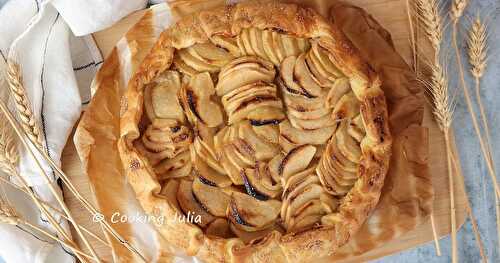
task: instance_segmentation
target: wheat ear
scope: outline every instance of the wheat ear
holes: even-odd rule
[[[480,111],[480,116],[486,136],[487,149],[489,162],[493,162],[491,143],[490,129],[488,123],[488,121],[482,101],[480,93],[480,81],[487,67],[488,51],[488,41],[487,27],[478,14],[470,27],[468,39],[468,46],[467,44],[469,61],[471,68],[470,70],[475,82],[475,91],[476,101]],[[495,206],[497,226],[497,235],[500,245],[500,217],[499,196],[495,193]]]
[[[59,195],[57,191],[54,187],[49,178],[47,174],[42,167],[39,161],[32,151],[29,145],[27,144],[24,136],[30,137],[21,131],[17,126],[15,118],[12,116],[4,102],[0,100],[0,110],[10,126],[15,132],[25,148],[30,154],[34,159],[36,165],[49,188],[49,189],[70,220],[76,231],[78,233],[96,261],[99,261],[98,257],[86,238],[82,233],[79,226],[74,219],[66,205]],[[72,240],[69,236],[60,226],[44,206],[40,203],[38,201],[33,192],[31,197],[37,206],[47,218],[53,227],[69,242],[76,246]],[[13,176],[20,180],[20,181],[27,191],[31,191],[25,179],[16,171]],[[36,144],[34,148],[38,148]],[[80,255],[76,254],[77,258]],[[15,170],[15,167],[12,168]]]
[[[43,229],[25,220],[20,216],[17,213],[13,207],[9,203],[5,201],[0,196],[0,223],[5,224],[16,226],[27,226],[32,229],[54,240],[69,248],[78,255],[83,256],[91,260],[93,257],[85,253],[71,244],[57,237]]]
[[[43,136],[39,127],[36,119],[31,108],[31,104],[24,87],[23,82],[20,66],[15,62],[11,60],[8,60],[7,65],[7,81],[9,85],[11,92],[23,129],[28,136],[41,147],[43,146]]]

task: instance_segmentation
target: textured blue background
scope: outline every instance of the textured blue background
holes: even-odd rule
[[[465,176],[467,189],[470,196],[474,213],[477,219],[487,254],[491,262],[500,262],[500,252],[496,232],[494,198],[493,191],[474,131],[472,127],[470,118],[461,96],[456,110],[454,126],[461,157],[463,172]],[[499,115],[500,111],[500,61],[498,57],[500,53],[500,0],[471,0],[472,4],[467,8],[466,17],[472,18],[478,13],[489,18],[489,30],[490,58],[486,74],[482,82],[482,98],[485,105],[490,124],[493,147],[493,154],[496,166],[500,168],[500,133],[496,132],[500,129]],[[403,262],[451,262],[450,249],[451,245],[450,238],[448,237],[441,240],[443,256],[437,257],[432,243],[375,261],[386,263],[392,262],[396,263]],[[479,262],[480,258],[471,229],[470,222],[466,223],[459,231],[458,238],[460,262]],[[457,78],[456,69],[450,67],[449,71],[452,87],[457,85]],[[468,19],[464,19],[461,31],[461,39],[469,26]],[[444,8],[447,9],[451,0],[444,0]],[[0,0],[0,9],[3,4],[8,0]],[[451,59],[448,64],[455,65],[455,60]],[[465,44],[461,44],[463,49]]]

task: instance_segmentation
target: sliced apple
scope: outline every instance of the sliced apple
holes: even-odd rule
[[[184,114],[177,97],[177,93],[181,86],[180,79],[178,72],[172,71],[165,71],[158,80],[162,81],[158,83],[154,81],[152,84],[146,85],[144,93],[144,103],[147,115],[152,122],[155,118],[175,119],[181,122],[184,122]]]
[[[311,58],[316,59],[317,59],[317,64],[319,64],[326,70],[327,74],[327,75],[331,75],[335,77],[335,78],[342,77],[343,75],[341,71],[337,68],[331,60],[329,55],[327,51],[319,45],[317,41],[315,41],[314,43],[313,41],[311,48],[312,54]]]
[[[229,203],[229,196],[216,186],[212,186],[201,180],[196,176],[193,182],[192,190],[195,197],[208,211],[212,215],[220,217],[224,217]]]
[[[340,124],[339,128],[336,133],[337,144],[338,148],[343,155],[350,161],[355,163],[359,163],[362,155],[360,146],[356,140],[348,134],[347,127],[347,122],[345,121]]]
[[[176,69],[182,73],[188,76],[193,76],[199,73],[196,69],[193,68],[188,65],[177,55],[175,57],[174,55],[173,63]]]
[[[230,227],[228,220],[224,218],[217,218],[206,227],[205,232],[206,235],[219,237],[224,238],[229,238],[234,237],[234,235],[231,230]]]
[[[330,115],[324,115],[323,117],[316,119],[310,119],[306,120],[297,118],[293,116],[289,116],[290,124],[296,128],[304,130],[314,130],[322,128],[332,126],[334,126],[338,123],[332,119]]]
[[[190,159],[190,155],[189,151],[185,151],[173,158],[164,160],[154,167],[154,171],[158,176],[159,180],[188,176],[191,172],[192,166]]]
[[[232,193],[227,213],[227,216],[232,223],[240,227],[243,226],[259,228],[269,226],[275,221],[279,214],[281,202],[277,200],[260,201],[246,194],[235,192]]]
[[[309,94],[315,97],[321,96],[322,91],[322,87],[319,86],[317,82],[313,79],[312,74],[309,70],[306,64],[305,59],[305,53],[301,53],[296,59],[293,73],[294,78],[298,81],[299,85]]]
[[[196,44],[192,46],[192,48],[200,58],[201,58],[206,62],[210,64],[214,65],[220,68],[222,67],[235,57],[229,52],[223,49],[218,47],[211,43],[199,43],[201,44]]]
[[[225,187],[230,186],[232,182],[226,175],[219,172],[211,167],[196,154],[194,148],[191,148],[191,158],[193,163],[193,167],[196,176],[200,177],[200,180],[210,182],[209,184],[212,184],[219,187]]]
[[[194,196],[192,190],[192,182],[187,180],[181,180],[178,189],[177,194],[177,198],[180,207],[185,214],[189,214],[195,217],[199,215],[201,218],[199,225],[202,227],[206,227],[209,224],[216,219],[215,217],[208,212],[206,208],[202,206],[202,204],[198,202]]]
[[[241,52],[236,42],[236,38],[233,38],[225,37],[221,35],[213,35],[210,39],[214,45],[227,51],[230,52],[233,57],[239,57],[241,56]]]
[[[283,177],[285,181],[292,175],[299,172],[304,170],[308,167],[314,156],[316,151],[316,147],[309,145],[304,145],[296,148],[290,151],[283,159],[280,165],[279,170],[279,174]]]
[[[281,34],[278,33],[273,31],[272,34],[272,38],[275,56],[278,58],[278,61],[283,61],[283,58],[284,60],[286,56],[286,52],[282,42],[282,39]]]
[[[270,198],[274,198],[280,194],[282,189],[280,182],[275,182],[272,177],[266,165],[260,164],[253,168],[248,168],[242,171],[242,176],[245,183],[245,188],[248,194],[259,200],[264,201]]]
[[[269,60],[269,58],[267,55],[263,46],[262,34],[262,30],[253,27],[249,29],[250,42],[253,50],[256,54],[258,56],[264,59]]]
[[[353,92],[349,92],[340,98],[340,99],[335,106],[332,113],[332,117],[336,120],[342,120],[351,119],[355,117],[355,116],[359,114],[359,102],[357,98],[355,97]]]
[[[252,243],[253,239],[254,240],[260,239],[266,236],[270,233],[274,231],[277,231],[281,233],[285,233],[284,232],[280,227],[275,224],[270,226],[267,228],[260,230],[252,232],[245,231],[239,228],[232,223],[230,223],[230,228],[232,232],[246,244]]]
[[[179,186],[179,180],[171,179],[173,180],[168,180],[163,186],[159,194],[165,197],[166,197],[170,204],[172,204],[175,209],[179,212],[181,212],[182,211],[180,207],[176,197]]]
[[[269,142],[274,144],[278,144],[279,142],[279,126],[275,124],[257,125],[253,125],[256,124],[251,122],[252,126],[252,128],[256,134],[265,140]]]
[[[253,149],[254,156],[257,161],[265,161],[269,160],[279,153],[279,147],[275,144],[269,143],[262,139],[256,134],[254,132],[250,123],[248,122],[243,122],[239,124],[238,137],[245,141],[250,147],[249,148]]]
[[[319,129],[311,130],[304,130],[293,127],[289,121],[286,120],[281,122],[279,126],[280,128],[280,133],[283,137],[287,138],[290,142],[299,145],[309,144],[316,145],[320,145],[326,143],[327,141],[332,135],[336,128],[335,126],[331,126],[325,127]]]
[[[198,72],[217,72],[219,69],[219,67],[210,64],[200,59],[200,57],[196,57],[196,54],[192,48],[187,48],[179,50],[178,51],[177,53],[179,57],[184,63]]]
[[[349,122],[348,129],[348,134],[354,138],[359,144],[365,136],[366,133],[364,124],[362,118],[361,114],[353,118],[351,122]]]
[[[339,101],[342,97],[351,91],[350,83],[348,78],[337,78],[333,83],[329,91],[325,102],[325,106],[328,108],[334,108],[335,106]]]
[[[247,119],[249,119],[252,126],[261,126],[271,124],[277,124],[286,118],[284,111],[281,107],[271,107],[267,106],[265,107],[260,107],[255,110],[251,112],[247,115]]]
[[[306,94],[306,92],[294,79],[294,71],[295,65],[297,58],[296,56],[289,56],[284,59],[281,64],[280,69],[280,75],[282,82],[278,82],[285,90],[293,94],[297,95],[301,95]]]
[[[274,65],[279,66],[280,62],[280,60],[276,54],[274,45],[272,32],[268,30],[263,30],[262,33],[262,45],[265,52],[265,53],[269,59]]]

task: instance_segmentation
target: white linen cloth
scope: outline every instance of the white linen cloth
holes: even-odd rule
[[[81,112],[82,107],[90,101],[90,84],[103,59],[92,38],[88,34],[106,28],[133,11],[144,8],[147,0],[11,0],[0,9],[0,79],[4,78],[4,71],[7,59],[13,59],[21,65],[24,83],[34,114],[41,126],[48,154],[59,164],[62,151],[70,133]],[[74,262],[75,258],[58,244],[41,235],[34,234],[26,229],[0,224],[0,257],[7,262]],[[50,192],[47,183],[39,173],[34,162],[20,146],[21,157],[19,170],[39,197],[57,207],[55,199]],[[9,199],[21,215],[32,223],[48,230],[53,231],[47,222],[28,198],[21,193],[6,185],[1,185],[0,191],[5,191]],[[57,177],[47,164],[44,170],[50,175],[51,183],[57,187]],[[0,80],[0,99],[5,100],[7,86]],[[64,229],[68,229],[67,222],[54,215]]]

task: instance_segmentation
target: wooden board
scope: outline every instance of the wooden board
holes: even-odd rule
[[[430,146],[430,168],[435,191],[434,214],[438,235],[442,237],[447,235],[451,232],[450,221],[450,207],[444,139],[436,124],[430,115],[430,109],[427,105],[425,116],[424,125],[429,128]],[[405,0],[349,0],[348,2],[364,8],[390,32],[396,48],[406,61],[411,61],[411,49],[409,43],[408,23]],[[365,261],[389,255],[433,240],[430,222],[427,222],[401,237],[365,254],[349,260],[353,262]],[[104,56],[108,54],[117,42],[132,25],[141,17],[143,12],[139,11],[127,17],[110,28],[94,34],[95,39]],[[66,172],[82,190],[82,195],[92,200],[93,196],[85,175],[82,174],[80,164],[72,142],[69,142],[63,154],[63,168]],[[97,224],[92,224],[89,214],[85,212],[71,194],[66,194],[66,199],[70,207],[83,225],[97,232],[101,232]],[[454,189],[458,189],[456,193],[456,207],[458,226],[462,226],[466,217],[465,205],[466,199],[461,186],[457,184]],[[111,260],[110,249],[102,245],[96,244],[98,254],[105,260]]]

